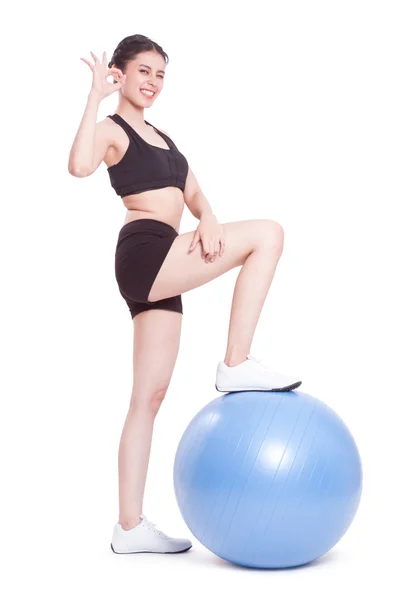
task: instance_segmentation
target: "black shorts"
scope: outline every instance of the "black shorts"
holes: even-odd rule
[[[179,234],[172,226],[164,222],[149,218],[142,218],[127,223],[120,228],[115,254],[115,274],[119,289],[129,308],[132,318],[141,312],[153,309],[163,309],[183,313],[181,295],[167,298],[158,301],[150,302],[148,298],[152,285],[163,263],[174,240]]]

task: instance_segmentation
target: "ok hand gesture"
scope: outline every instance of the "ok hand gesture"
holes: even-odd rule
[[[94,65],[83,57],[79,58],[88,65],[93,73],[92,90],[99,94],[102,100],[103,99],[115,91],[120,89],[124,84],[127,76],[119,69],[114,67],[110,68],[107,67],[107,62],[106,53],[104,50],[103,54],[102,61],[92,52],[90,52],[94,60]],[[116,79],[120,79],[115,83],[108,82],[106,77],[112,76]]]

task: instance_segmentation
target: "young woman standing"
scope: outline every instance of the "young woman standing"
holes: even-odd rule
[[[119,519],[114,528],[111,546],[115,553],[158,552],[182,552],[192,547],[189,540],[169,537],[162,532],[141,512],[155,418],[168,389],[178,352],[183,311],[181,294],[204,284],[238,266],[242,267],[237,278],[231,309],[227,347],[224,359],[218,364],[215,386],[221,392],[245,390],[291,391],[301,384],[299,378],[276,373],[249,352],[257,323],[283,249],[283,228],[276,222],[265,218],[220,224],[214,214],[184,156],[167,133],[155,127],[144,119],[144,109],[151,107],[162,91],[168,56],[157,43],[142,35],[131,35],[119,43],[108,66],[105,51],[101,60],[91,52],[94,63],[82,58],[92,71],[93,80],[86,107],[70,152],[68,172],[77,177],[90,176],[104,160],[111,184],[127,209],[125,222],[119,232],[115,255],[115,275],[120,292],[127,304],[134,324],[133,385],[129,408],[122,433],[118,457],[119,483]],[[97,123],[97,113],[101,101],[115,90],[119,90],[119,102],[115,113]],[[195,231],[179,234],[180,221],[185,204],[200,223]],[[113,75],[113,84],[106,79]]]

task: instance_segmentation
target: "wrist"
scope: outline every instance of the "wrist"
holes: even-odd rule
[[[206,219],[211,218],[216,219],[216,217],[214,213],[210,211],[206,211],[208,212],[204,212],[200,215],[200,219]]]
[[[93,89],[91,89],[88,95],[88,101],[92,101],[96,103],[100,104],[102,98],[101,94],[97,91]]]

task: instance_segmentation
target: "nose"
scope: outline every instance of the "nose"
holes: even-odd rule
[[[156,75],[155,75],[148,80],[149,85],[153,88],[157,88],[158,81]]]

